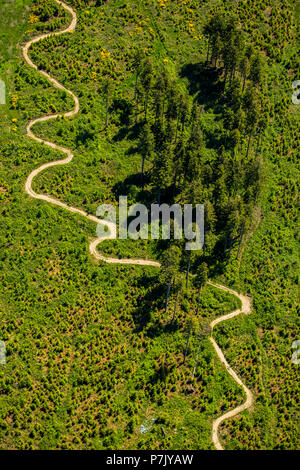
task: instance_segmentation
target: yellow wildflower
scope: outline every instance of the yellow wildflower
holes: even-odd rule
[[[12,98],[12,106],[15,110],[16,109],[18,100],[18,96],[17,95],[13,95]]]
[[[29,16],[29,21],[28,19],[29,24],[33,24],[39,21],[39,16],[35,15],[32,12]]]

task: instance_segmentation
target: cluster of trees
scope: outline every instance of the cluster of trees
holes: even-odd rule
[[[204,26],[204,33],[208,39],[207,58],[206,62],[223,69],[223,85],[225,95],[229,103],[228,115],[226,117],[226,127],[230,131],[229,138],[234,149],[239,143],[244,130],[248,134],[247,155],[248,158],[251,139],[256,132],[260,137],[267,125],[268,119],[268,104],[262,92],[265,74],[265,65],[262,54],[254,49],[253,44],[247,44],[245,35],[242,30],[237,27],[237,21],[232,17],[225,18],[219,14],[212,17],[208,23]]]
[[[262,56],[254,48],[251,44],[247,44],[245,33],[237,27],[237,19],[233,17],[225,17],[221,14],[215,14],[204,27],[203,33],[206,37],[208,42],[206,63],[210,63],[216,67],[221,64],[224,68],[224,89],[226,86],[227,82],[231,83],[236,73],[240,73],[243,80],[243,91],[247,79],[251,80],[257,86],[262,84],[263,78],[263,67]]]
[[[163,201],[195,204],[205,202],[206,214],[205,228],[206,232],[205,256],[217,255],[215,248],[220,252],[220,243],[223,247],[222,254],[228,249],[227,262],[235,240],[240,245],[243,237],[250,225],[252,214],[262,185],[262,160],[260,154],[260,148],[268,121],[268,103],[262,91],[263,85],[263,63],[260,55],[256,53],[251,45],[247,46],[243,37],[231,18],[226,21],[217,15],[204,27],[209,39],[209,62],[223,69],[223,94],[222,98],[223,115],[222,128],[215,137],[213,145],[213,158],[207,143],[209,135],[203,124],[205,120],[204,108],[195,100],[173,79],[165,68],[159,70],[155,68],[151,59],[138,52],[135,61],[136,76],[133,113],[134,122],[139,124],[139,150],[142,156],[141,169],[141,179],[144,184],[146,165],[147,180],[158,202]],[[255,147],[251,153],[251,143],[255,137]]]
[[[33,3],[32,10],[36,16],[38,16],[39,20],[44,23],[50,21],[48,20],[53,19],[59,15],[65,13],[64,9],[60,9],[59,5],[51,0],[34,0]],[[49,25],[48,23],[47,28]]]
[[[139,151],[142,155],[141,170],[141,181],[150,185],[157,200],[173,200],[182,203],[206,203],[206,240],[205,251],[207,255],[213,254],[216,246],[219,253],[228,250],[228,256],[235,241],[240,243],[251,222],[251,216],[261,184],[261,169],[260,147],[267,122],[262,86],[261,59],[245,41],[235,39],[241,34],[232,20],[223,20],[214,15],[204,29],[209,35],[209,61],[224,69],[223,121],[222,126],[213,137],[213,154],[206,143],[211,137],[206,129],[204,107],[191,98],[183,85],[179,84],[176,76],[170,74],[167,68],[157,68],[150,57],[140,50],[136,53],[133,64],[136,76],[133,100],[127,107],[129,117],[139,132]],[[113,109],[114,90],[118,87],[111,74],[109,70],[104,67],[99,89],[105,98],[105,111],[104,128],[108,127],[110,110]],[[232,52],[233,59],[226,57],[225,51],[236,48],[236,43],[240,44],[238,53]],[[40,54],[43,45],[38,44],[33,54]],[[246,62],[244,73],[240,72],[244,58]],[[251,153],[251,143],[255,139],[255,150]],[[222,49],[219,45],[221,40],[227,47]],[[233,58],[243,56],[234,64]],[[95,132],[86,134],[94,138]]]
[[[268,103],[264,94],[264,64],[261,56],[246,39],[233,18],[214,15],[203,28],[208,40],[206,66],[220,69],[223,93],[220,101],[223,113],[222,127],[213,145],[213,157],[207,146],[208,134],[205,125],[205,108],[189,95],[184,87],[169,72],[167,68],[155,66],[152,59],[141,50],[137,50],[133,63],[135,74],[135,83],[131,111],[131,122],[139,132],[139,151],[142,157],[141,168],[141,183],[152,189],[154,197],[159,202],[165,201],[196,204],[205,202],[205,248],[197,254],[185,253],[181,242],[169,243],[162,256],[160,283],[166,287],[165,309],[166,313],[171,290],[175,296],[174,311],[171,319],[175,320],[178,299],[188,284],[190,268],[196,273],[194,284],[199,290],[196,315],[190,315],[185,356],[188,350],[189,339],[193,331],[199,331],[197,320],[202,288],[207,279],[208,267],[218,257],[227,263],[234,243],[238,244],[237,257],[244,236],[252,223],[252,215],[262,184],[262,161],[260,155],[260,147],[268,121]],[[104,88],[106,107],[105,129],[108,125],[109,104],[112,100],[113,82],[107,76]],[[256,145],[251,153],[251,142],[255,139]],[[182,270],[186,270],[186,283],[183,279]]]
[[[47,31],[55,31],[63,27],[68,22],[69,18],[67,12],[63,9],[55,2],[51,0],[33,0],[32,10],[32,14],[30,16],[29,23],[35,27],[36,31],[42,32]]]

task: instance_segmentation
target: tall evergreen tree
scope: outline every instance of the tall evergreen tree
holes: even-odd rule
[[[142,179],[143,179],[144,172],[144,168],[145,160],[148,159],[152,159],[152,157],[154,150],[154,145],[155,141],[153,133],[150,126],[148,122],[145,122],[142,128],[140,135],[140,140],[139,145],[142,156],[142,165],[141,169]]]
[[[147,120],[148,103],[149,97],[153,83],[154,79],[154,69],[152,61],[149,57],[146,57],[142,63],[142,65],[140,79],[144,91],[145,97],[144,106],[145,120]]]
[[[110,77],[106,77],[104,80],[103,86],[103,90],[105,97],[105,129],[107,129],[108,123],[108,118],[109,106],[111,101],[114,88],[114,85],[112,80]]]
[[[158,197],[158,203],[160,203],[161,194],[162,190],[164,190],[169,186],[170,182],[170,173],[172,158],[169,151],[168,147],[164,147],[164,148],[157,152],[156,152],[151,173],[151,177],[152,185],[156,188]]]
[[[143,50],[138,48],[134,56],[133,65],[135,69],[136,76],[134,94],[134,101],[136,101],[137,97],[138,82],[141,71],[141,66],[143,61],[145,57],[145,54]]]
[[[199,290],[199,292],[197,304],[197,309],[196,314],[198,315],[201,297],[201,293],[202,289],[205,285],[208,279],[208,267],[207,265],[204,261],[202,264],[198,266],[196,274],[195,283],[195,284]]]
[[[179,267],[181,258],[181,251],[178,246],[173,244],[164,252],[161,261],[160,282],[166,285],[167,289],[165,303],[165,313],[167,310],[169,297],[172,283],[177,276],[179,271]]]

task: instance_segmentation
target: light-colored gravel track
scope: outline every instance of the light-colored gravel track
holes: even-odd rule
[[[40,143],[64,153],[68,156],[61,160],[53,161],[42,165],[30,173],[25,184],[25,192],[34,198],[42,200],[61,207],[71,212],[79,214],[96,223],[109,227],[109,235],[104,238],[98,238],[92,241],[89,248],[91,254],[97,259],[111,263],[160,267],[159,263],[151,260],[135,259],[121,259],[107,258],[100,254],[96,248],[104,239],[115,238],[116,232],[116,227],[112,224],[103,221],[92,215],[88,214],[84,211],[75,207],[70,206],[48,195],[42,194],[37,194],[32,188],[32,183],[35,177],[43,171],[51,167],[66,164],[72,161],[74,154],[68,149],[35,136],[31,129],[35,124],[57,118],[60,116],[69,117],[73,116],[79,112],[79,101],[77,97],[74,93],[63,86],[59,82],[44,71],[38,69],[37,65],[32,62],[28,54],[31,45],[50,36],[69,33],[75,30],[77,19],[75,11],[60,0],[54,0],[71,14],[72,18],[70,25],[64,30],[53,33],[48,33],[40,35],[27,42],[22,49],[25,60],[27,64],[36,70],[50,81],[54,87],[64,91],[72,97],[75,105],[73,110],[64,113],[60,113],[46,116],[30,121],[26,128],[27,136]]]
[[[142,259],[126,259],[106,258],[97,250],[97,246],[105,239],[112,239],[116,238],[116,227],[114,223],[102,221],[95,216],[91,215],[80,209],[68,205],[51,196],[43,194],[37,194],[32,188],[33,179],[41,172],[51,167],[66,164],[72,161],[73,157],[73,153],[68,149],[35,136],[31,129],[37,122],[44,122],[56,118],[60,116],[69,117],[73,116],[79,112],[79,101],[76,95],[71,91],[67,89],[43,70],[39,70],[37,66],[31,60],[28,54],[31,45],[45,38],[55,35],[65,34],[75,30],[77,19],[75,11],[60,0],[54,0],[71,14],[72,18],[70,25],[64,30],[52,33],[43,34],[38,36],[26,43],[22,49],[25,60],[27,64],[36,70],[50,81],[54,87],[64,91],[72,97],[74,101],[74,109],[65,113],[60,113],[42,117],[30,121],[26,128],[27,136],[40,143],[66,154],[66,158],[44,164],[31,172],[26,181],[25,186],[26,193],[33,198],[42,200],[61,207],[66,210],[80,215],[94,222],[108,227],[109,231],[107,237],[97,238],[90,243],[89,250],[92,256],[99,260],[114,264],[138,265],[147,266],[160,267],[160,263],[154,261]],[[244,404],[224,414],[213,422],[212,439],[217,450],[223,450],[218,435],[218,426],[226,419],[232,417],[250,407],[253,403],[253,396],[251,392],[232,369],[227,362],[223,353],[211,335],[210,339],[220,360],[225,366],[228,372],[233,378],[243,389],[246,394],[246,400]],[[215,287],[231,293],[239,297],[242,303],[242,308],[214,320],[210,325],[212,330],[216,324],[232,318],[237,315],[243,313],[247,314],[251,312],[251,306],[249,298],[238,293],[224,286],[212,283],[208,282]]]

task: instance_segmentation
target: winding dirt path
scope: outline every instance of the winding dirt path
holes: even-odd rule
[[[96,223],[107,227],[109,231],[108,235],[104,237],[95,239],[90,243],[89,248],[90,254],[97,259],[109,263],[160,267],[160,263],[154,261],[142,259],[128,259],[106,258],[97,250],[97,246],[103,241],[107,239],[115,239],[117,230],[116,225],[112,222],[103,221],[95,216],[89,214],[81,209],[68,205],[51,196],[43,194],[37,194],[32,188],[33,179],[41,172],[51,167],[66,164],[72,161],[74,155],[71,150],[35,136],[31,129],[37,122],[44,122],[56,118],[60,116],[69,117],[73,116],[79,112],[79,101],[76,95],[71,91],[66,88],[44,71],[38,69],[37,65],[32,62],[28,54],[31,45],[43,39],[54,35],[58,35],[71,32],[75,30],[77,21],[77,15],[73,9],[60,0],[54,0],[70,13],[72,17],[70,25],[64,30],[52,33],[45,33],[34,38],[25,44],[22,49],[25,60],[27,64],[36,70],[50,81],[54,87],[64,91],[72,97],[74,101],[74,109],[64,113],[59,113],[35,119],[30,121],[26,128],[26,132],[27,136],[40,143],[66,154],[66,158],[59,160],[46,163],[31,172],[26,181],[25,186],[26,193],[33,198],[43,200],[57,206],[69,211],[80,215]],[[251,392],[228,364],[223,353],[211,335],[210,339],[220,360],[225,366],[228,372],[233,378],[243,389],[246,394],[246,399],[245,403],[221,416],[213,421],[212,439],[217,450],[223,450],[218,437],[218,428],[221,422],[228,418],[232,417],[253,405],[253,396]],[[239,298],[242,303],[242,308],[216,319],[210,324],[212,331],[215,325],[242,313],[249,314],[251,311],[250,299],[224,286],[207,281],[213,286],[231,293]]]
[[[54,87],[64,91],[72,97],[74,101],[74,109],[67,112],[54,114],[35,119],[30,121],[26,128],[26,132],[27,136],[56,150],[63,152],[67,155],[65,159],[50,162],[42,165],[30,173],[25,184],[25,190],[27,194],[36,199],[39,199],[61,207],[73,213],[76,213],[98,224],[108,227],[110,233],[105,237],[96,239],[91,242],[89,248],[90,253],[98,260],[106,261],[107,263],[122,264],[139,265],[160,267],[159,263],[151,260],[135,259],[127,259],[107,258],[98,252],[96,248],[103,240],[116,238],[116,228],[115,224],[107,222],[87,213],[81,209],[68,205],[51,196],[43,194],[37,194],[32,187],[32,182],[37,175],[48,168],[59,165],[64,165],[72,161],[74,156],[71,150],[35,136],[31,129],[37,123],[55,119],[60,116],[69,117],[76,115],[79,111],[79,101],[76,95],[65,87],[43,70],[39,70],[36,64],[31,61],[28,52],[32,44],[51,36],[69,33],[75,30],[77,21],[77,17],[75,11],[60,0],[54,0],[71,14],[72,18],[70,25],[64,30],[52,33],[46,33],[38,36],[26,43],[22,49],[25,60],[27,64],[36,70],[50,81]]]

